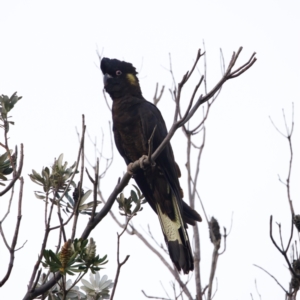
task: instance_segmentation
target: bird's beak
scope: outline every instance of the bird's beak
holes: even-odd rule
[[[104,74],[103,78],[104,86],[108,85],[107,84],[107,82],[108,78],[112,78],[112,76],[106,73],[107,74]]]

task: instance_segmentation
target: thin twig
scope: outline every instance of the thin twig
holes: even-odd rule
[[[23,192],[23,188],[24,182],[23,177],[20,177],[20,187],[18,205],[18,209],[17,220],[13,237],[11,244],[8,248],[10,253],[10,260],[8,266],[7,271],[3,278],[0,282],[0,287],[3,286],[10,276],[12,270],[14,265],[15,254],[15,250],[19,234],[19,232],[22,216],[22,204]],[[1,235],[2,233],[2,227],[0,227],[1,231]]]
[[[112,110],[109,104],[106,96],[105,89],[102,90],[102,91],[105,101],[106,104],[109,110],[112,111]]]
[[[260,300],[261,300],[261,294],[259,293],[256,279],[255,280],[255,285],[256,291],[258,295]]]
[[[75,170],[77,170],[78,164],[79,166],[79,162],[81,159],[81,164],[80,179],[78,189],[78,200],[75,205],[74,210],[74,216],[72,229],[71,240],[73,240],[75,236],[76,232],[77,224],[79,216],[79,208],[81,200],[82,194],[82,187],[84,171],[84,148],[85,134],[86,128],[85,121],[85,117],[86,116],[82,115],[82,135],[77,161]],[[66,192],[66,191],[67,190],[63,191]],[[75,171],[74,174],[75,176]]]
[[[8,207],[6,212],[1,221],[0,222],[0,226],[1,228],[2,224],[10,213],[11,206],[14,194],[14,184],[11,188],[11,193],[10,198],[8,203]]]
[[[156,105],[157,105],[159,101],[160,101],[164,91],[165,86],[163,85],[162,87],[159,95],[157,95],[158,89],[158,83],[156,83],[156,87],[155,92],[153,99],[153,104]]]
[[[149,224],[148,225],[148,234],[158,247],[162,249],[166,254],[170,254],[168,252],[163,245],[164,244],[159,244],[157,240],[156,240],[152,234]]]
[[[126,230],[130,220],[131,220],[132,217],[129,217],[125,226],[123,230],[119,235],[117,232],[117,261],[118,267],[117,265],[117,270],[114,282],[113,290],[112,291],[110,300],[113,300],[117,285],[120,274],[121,268],[127,261],[129,259],[130,255],[127,255],[123,261],[121,263],[120,260],[120,239],[122,235],[123,235]]]
[[[155,126],[150,137],[148,141],[148,158],[150,162],[152,162],[152,158],[151,157],[153,150],[153,140],[154,136],[157,126],[156,124]]]
[[[212,293],[213,284],[213,280],[215,275],[217,264],[217,260],[218,262],[219,255],[218,251],[220,247],[221,240],[216,240],[216,238],[215,238],[212,230],[210,228],[210,232],[213,240],[214,248],[212,256],[211,268],[210,273],[208,288],[208,294],[207,299],[210,300],[213,298]]]
[[[164,298],[160,297],[152,296],[147,295],[144,290],[141,290],[141,291],[144,295],[146,298],[154,299],[165,300],[172,300],[169,298]]]
[[[94,219],[95,214],[97,205],[97,192],[99,177],[99,160],[97,157],[95,172],[95,178],[93,186],[94,187],[93,196],[94,197],[93,199],[94,203],[93,208],[91,215],[91,219]]]
[[[279,282],[275,277],[263,268],[255,264],[254,265],[254,266],[262,270],[266,273],[272,278],[276,281],[276,282],[282,289],[286,294],[290,296],[290,294]]]

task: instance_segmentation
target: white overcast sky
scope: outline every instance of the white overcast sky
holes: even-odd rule
[[[23,217],[19,245],[28,240],[24,248],[16,253],[15,267],[8,283],[0,289],[0,299],[21,299],[26,290],[26,286],[39,250],[43,233],[43,204],[32,195],[37,188],[26,175],[51,163],[62,152],[71,165],[76,158],[78,145],[75,127],[80,128],[82,114],[84,113],[89,134],[101,141],[101,128],[106,134],[104,149],[109,155],[108,122],[111,118],[102,95],[103,84],[96,49],[106,57],[122,59],[134,64],[140,72],[140,81],[144,97],[152,101],[156,82],[171,88],[168,57],[171,52],[175,77],[178,82],[192,64],[197,51],[205,41],[208,64],[208,86],[213,87],[220,77],[219,48],[223,49],[226,64],[241,45],[244,49],[236,65],[244,64],[255,51],[259,60],[244,75],[225,84],[221,94],[213,107],[207,123],[207,142],[201,164],[199,190],[209,216],[215,216],[222,226],[230,227],[230,219],[233,211],[233,229],[227,241],[227,252],[220,258],[217,271],[218,289],[215,299],[251,299],[250,292],[257,299],[254,282],[256,278],[262,299],[283,299],[283,292],[271,278],[252,264],[257,264],[267,269],[287,288],[290,277],[283,259],[271,243],[269,236],[269,216],[273,213],[275,221],[282,223],[285,244],[290,230],[290,214],[284,186],[278,182],[277,174],[286,179],[289,155],[287,142],[273,129],[268,116],[283,130],[282,109],[285,109],[288,125],[291,121],[292,101],[295,105],[294,164],[292,179],[292,196],[296,213],[300,210],[299,172],[300,72],[300,1],[230,1],[127,1],[0,1],[0,94],[10,95],[17,90],[23,98],[11,113],[16,124],[10,131],[11,145],[23,143],[25,148]],[[154,296],[166,297],[159,281],[170,291],[171,277],[158,260],[133,236],[127,236],[122,240],[121,256],[132,255],[122,270],[116,299],[143,299],[141,289]],[[114,278],[116,263],[116,232],[120,231],[108,216],[91,235],[95,238],[100,255],[108,254],[109,262],[101,273]],[[199,225],[201,236],[202,268],[202,285],[208,282],[212,246],[207,236],[207,226],[204,222]],[[116,151],[114,165],[102,184],[104,195],[108,196],[118,178],[127,169]],[[147,205],[134,222],[139,229],[150,223],[158,240],[163,241],[156,216]],[[186,189],[185,148],[179,132],[172,142],[176,158],[183,172],[182,184]],[[167,91],[159,105],[169,127],[173,112],[172,102]],[[6,248],[0,242],[0,279],[7,268]],[[14,210],[11,214],[11,219],[5,222],[4,229],[9,234],[15,221]],[[87,139],[87,151],[93,161],[92,147]],[[2,198],[0,209],[1,219],[6,207]],[[49,241],[48,247],[53,249],[56,243],[55,239]]]

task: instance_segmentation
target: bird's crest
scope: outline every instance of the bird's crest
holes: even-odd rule
[[[101,61],[101,69],[104,75],[105,73],[112,75],[110,76],[115,76],[116,72],[119,71],[120,71],[124,74],[130,74],[134,75],[138,74],[135,67],[130,63],[129,63],[115,59],[103,58]]]

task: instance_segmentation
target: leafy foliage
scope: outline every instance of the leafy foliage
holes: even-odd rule
[[[10,112],[14,106],[22,97],[18,97],[17,94],[17,92],[16,92],[10,97],[9,97],[5,95],[1,95],[0,98],[0,121],[2,121],[4,125],[0,124],[0,127],[5,128],[6,132],[10,131],[9,130],[9,124],[15,125],[13,121],[8,121],[8,112]]]
[[[68,186],[70,179],[75,171],[77,174],[78,170],[74,170],[76,164],[74,163],[71,167],[67,168],[68,163],[66,161],[63,165],[63,153],[59,157],[54,163],[51,170],[47,167],[42,169],[40,174],[34,170],[32,170],[32,174],[29,175],[32,181],[37,184],[42,186],[45,193],[48,193],[49,191],[53,191],[56,193],[61,192]],[[46,197],[43,193],[39,192],[35,192],[36,197],[39,199],[45,199]],[[70,183],[75,187],[76,187],[75,183],[72,180]]]
[[[137,214],[137,212],[141,211],[143,208],[142,209],[141,205],[147,202],[145,198],[139,189],[134,184],[133,186],[136,191],[132,190],[131,191],[129,198],[125,198],[123,193],[121,193],[117,199],[117,201],[119,205],[120,214],[129,217],[131,217]],[[135,205],[134,209],[131,208],[134,203]]]
[[[6,135],[9,130],[9,124],[15,125],[13,121],[8,121],[9,116],[8,115],[8,114],[12,109],[17,102],[23,97],[17,97],[17,92],[16,92],[10,97],[9,97],[5,95],[0,95],[0,128],[4,129]],[[16,155],[12,153],[14,152],[12,150],[8,150],[7,145],[0,144],[7,150],[4,154],[0,155],[0,180],[2,181],[6,181],[8,180],[6,176],[9,175],[13,172],[13,168],[12,164],[15,165],[16,163]],[[0,182],[0,185],[5,185],[4,183]]]
[[[75,273],[86,273],[89,269],[93,273],[102,269],[100,266],[105,264],[109,261],[107,259],[106,261],[107,255],[101,258],[96,253],[96,243],[91,237],[88,245],[88,240],[75,239],[73,243],[69,240],[63,245],[61,250],[57,255],[51,250],[44,250],[43,254],[45,261],[43,262],[43,266],[50,269],[51,272],[59,272],[64,275],[68,274],[71,275],[75,275]]]
[[[79,212],[79,213],[84,214],[91,215],[93,208],[94,205],[94,201],[89,202],[85,203],[88,198],[92,193],[92,190],[89,190],[85,193],[83,189],[81,189],[80,198],[79,200],[79,186],[74,189],[73,195],[73,199],[67,192],[62,200],[62,201],[61,205],[64,207],[64,211],[68,213],[73,212],[76,208],[77,202],[79,201],[78,207],[77,208]],[[97,205],[101,203],[100,201],[97,201],[96,204]]]
[[[32,169],[32,174],[28,174],[33,182],[43,187],[43,192],[35,191],[35,196],[39,199],[46,201],[48,198],[51,191],[53,196],[53,197],[48,199],[54,202],[55,205],[60,205],[65,213],[73,213],[77,208],[79,213],[91,215],[92,210],[94,205],[94,201],[86,203],[86,201],[91,194],[92,194],[92,190],[84,191],[82,188],[80,191],[80,181],[76,187],[75,183],[71,178],[73,174],[79,171],[75,170],[76,162],[69,168],[67,162],[63,163],[63,154],[61,154],[50,169],[48,167],[42,168],[41,174]],[[70,186],[74,187],[73,198],[71,197],[69,193],[71,189]],[[96,201],[97,206],[101,201]],[[61,197],[63,193],[64,197],[62,199]],[[68,187],[67,191],[64,190]]]

